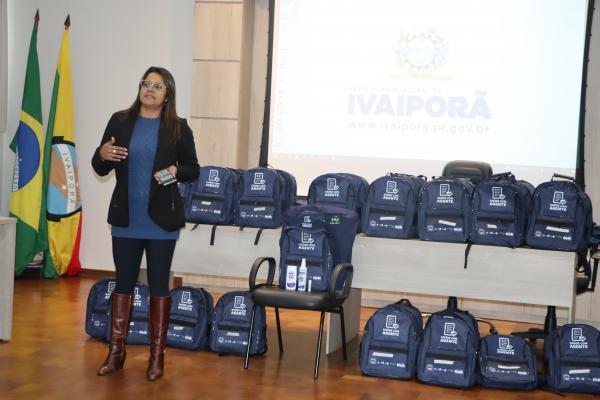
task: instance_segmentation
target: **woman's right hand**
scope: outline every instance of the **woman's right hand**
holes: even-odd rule
[[[111,137],[110,141],[107,142],[101,146],[100,151],[100,155],[103,161],[108,161],[119,162],[127,157],[128,153],[127,152],[127,148],[116,146],[114,145],[115,141],[115,137]]]

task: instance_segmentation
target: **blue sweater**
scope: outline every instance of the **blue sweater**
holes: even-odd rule
[[[169,232],[164,230],[151,220],[148,214],[149,194],[151,180],[155,179],[152,173],[156,150],[160,118],[144,118],[140,116],[135,123],[128,151],[128,194],[129,216],[129,226],[125,227],[112,226],[112,235],[118,237],[144,239],[178,239],[180,230]]]

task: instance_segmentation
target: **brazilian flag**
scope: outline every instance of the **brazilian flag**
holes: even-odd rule
[[[42,211],[42,189],[43,177],[41,161],[44,150],[41,104],[40,77],[37,50],[37,32],[39,16],[37,12],[30,42],[19,126],[10,146],[16,156],[13,178],[12,192],[10,198],[9,215],[17,219],[15,258],[15,275],[19,277],[38,251],[45,251],[43,242],[38,242],[38,236]]]

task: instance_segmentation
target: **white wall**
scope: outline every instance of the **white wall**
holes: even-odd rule
[[[193,26],[193,0],[166,1],[162,0],[52,0],[8,0],[8,112],[6,133],[0,135],[0,215],[7,215],[14,156],[8,147],[18,124],[28,48],[35,10],[39,8],[38,52],[40,68],[44,130],[49,110],[51,93],[64,20],[69,13],[71,17],[70,40],[77,152],[79,161],[79,176],[83,205],[83,228],[81,246],[81,259],[83,267],[112,269],[113,264],[110,245],[110,232],[106,220],[109,200],[114,184],[113,173],[106,179],[100,179],[93,173],[90,160],[111,114],[130,105],[135,98],[138,81],[147,67],[154,65],[166,67],[173,73],[177,84],[178,115],[185,117],[190,116]]]

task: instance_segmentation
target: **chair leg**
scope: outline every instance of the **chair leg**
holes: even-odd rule
[[[341,305],[340,307],[340,313],[339,311],[340,316],[341,326],[342,344],[343,356],[343,360],[347,360],[346,336],[345,329],[345,323],[343,307]]]
[[[247,369],[248,367],[250,351],[253,338],[253,329],[255,318],[256,309],[256,305],[255,304],[252,308],[250,327],[247,346],[244,363],[244,369]]]
[[[277,329],[278,339],[279,349],[280,353],[283,353],[283,346],[281,328],[280,323],[279,308],[277,307],[275,307],[275,312]]]
[[[320,325],[318,339],[316,356],[315,363],[314,373],[313,377],[314,379],[318,379],[318,373],[320,361],[321,346],[323,333],[323,329],[325,312],[323,309],[321,312],[320,321]]]

